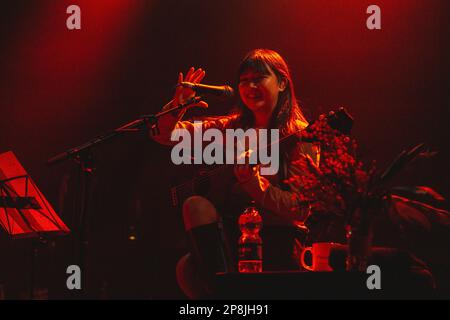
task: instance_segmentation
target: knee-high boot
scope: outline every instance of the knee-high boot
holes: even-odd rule
[[[218,222],[195,227],[187,231],[188,245],[196,267],[199,272],[199,276],[202,281],[206,291],[209,294],[213,293],[214,276],[216,272],[229,272],[232,264],[230,254],[219,227]]]

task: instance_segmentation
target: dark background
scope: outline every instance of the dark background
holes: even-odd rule
[[[448,60],[449,1],[389,0],[224,1],[146,1],[140,0],[38,1],[8,0],[1,3],[0,98],[0,152],[13,151],[69,227],[76,232],[78,215],[74,208],[79,180],[78,167],[70,161],[50,167],[44,164],[47,158],[145,114],[157,112],[172,96],[178,73],[192,66],[204,68],[208,73],[203,82],[213,84],[234,84],[240,59],[251,49],[261,47],[277,50],[289,62],[299,100],[309,119],[340,106],[346,106],[355,119],[354,135],[358,139],[364,160],[376,159],[380,168],[385,166],[402,150],[423,141],[439,153],[435,158],[421,163],[398,177],[396,182],[401,185],[428,185],[448,197],[450,193],[448,164],[450,159],[448,150],[449,64]],[[96,170],[93,198],[90,208],[90,228],[86,270],[88,296],[92,298],[148,298],[161,299],[182,297],[175,283],[175,262],[185,252],[180,210],[170,208],[169,187],[173,181],[191,175],[193,168],[172,166],[169,149],[150,140],[143,134],[129,134],[95,148]],[[36,265],[36,288],[47,288],[49,298],[69,298],[77,296],[65,288],[66,266],[77,263],[75,233],[66,237],[55,239],[40,247]],[[2,230],[0,240],[0,281],[8,298],[26,297],[31,269],[31,240],[10,240]],[[82,30],[69,31],[66,27],[66,8],[71,4],[81,5]],[[366,8],[371,4],[380,5],[382,14],[382,30],[367,30],[366,25]],[[224,114],[230,109],[229,105],[211,102],[208,114]],[[131,242],[128,238],[132,225],[136,228],[137,240]]]

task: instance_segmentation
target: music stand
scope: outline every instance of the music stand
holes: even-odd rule
[[[45,236],[59,236],[67,234],[71,231],[58,216],[50,204],[45,198],[29,175],[21,165],[12,151],[8,151],[0,155],[0,224],[7,233],[12,239],[23,238],[36,238],[43,241]],[[31,298],[33,297],[34,277],[34,268],[36,252],[35,244],[33,240],[32,270],[31,275]]]

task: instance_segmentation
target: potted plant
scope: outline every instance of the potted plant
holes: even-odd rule
[[[373,224],[377,216],[384,214],[389,217],[389,222],[403,228],[407,225],[416,224],[426,229],[432,220],[445,225],[450,225],[450,213],[414,199],[418,195],[429,197],[436,201],[444,201],[443,197],[429,187],[388,187],[387,183],[399,172],[418,159],[432,157],[434,153],[427,151],[424,144],[420,144],[409,150],[401,152],[388,168],[383,171],[376,170],[375,161],[367,165],[358,159],[356,142],[349,134],[353,120],[342,107],[338,112],[322,116],[301,133],[301,140],[315,144],[320,150],[320,161],[318,166],[306,155],[294,162],[303,174],[289,178],[286,183],[293,185],[297,191],[295,195],[299,207],[294,209],[299,210],[309,209],[310,214],[305,225],[321,225],[322,238],[331,229],[337,227],[346,238],[348,251],[345,268],[349,271],[366,271],[367,260],[371,253],[373,234]],[[399,196],[400,190],[405,195]]]

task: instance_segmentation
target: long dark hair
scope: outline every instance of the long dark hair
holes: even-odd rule
[[[272,50],[266,49],[256,49],[251,51],[245,56],[240,65],[238,72],[238,79],[241,74],[249,70],[266,75],[270,74],[269,67],[277,77],[279,83],[284,80],[286,81],[286,89],[279,93],[277,105],[274,110],[269,124],[269,128],[279,128],[281,137],[298,131],[307,125],[307,121],[296,99],[292,79],[286,61],[282,58],[280,54]],[[237,125],[243,128],[251,128],[254,124],[254,116],[251,110],[246,107],[238,94],[237,108],[232,112],[236,116]]]

